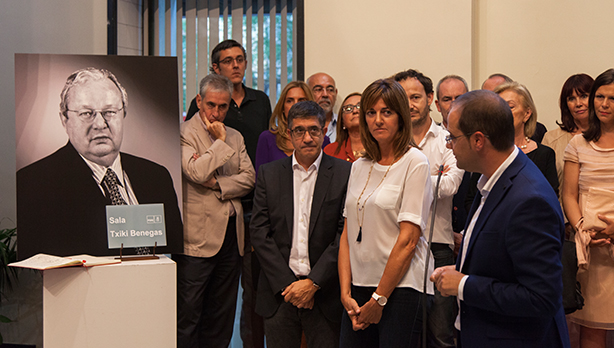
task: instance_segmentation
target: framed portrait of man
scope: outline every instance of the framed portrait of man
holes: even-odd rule
[[[179,130],[180,121],[177,70],[176,58],[164,57],[15,54],[15,61],[18,259],[23,259],[39,253],[63,256],[85,253],[98,256],[119,254],[119,249],[108,249],[106,205],[164,204],[167,244],[156,249],[156,253],[183,252],[183,231],[180,208],[181,196],[181,180]],[[145,249],[124,249],[123,254],[146,254],[152,251]]]

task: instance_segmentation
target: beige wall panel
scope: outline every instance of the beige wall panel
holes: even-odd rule
[[[470,82],[471,72],[471,0],[398,1],[386,0],[377,2],[364,0],[350,1],[310,0],[305,2],[305,78],[318,71],[326,72],[335,78],[339,91],[339,98],[335,111],[346,94],[356,91],[362,92],[367,85],[376,79],[389,76],[397,72],[410,68],[418,69],[431,78],[435,84],[443,76],[454,73],[463,76]],[[437,120],[442,119],[433,104],[433,117]]]
[[[475,67],[479,81],[475,81],[474,87],[478,87],[487,76],[494,72],[501,72],[526,85],[533,95],[538,112],[538,120],[546,125],[549,130],[556,127],[555,121],[560,118],[558,100],[562,84],[571,75],[583,72],[595,77],[606,69],[614,66],[614,46],[607,43],[612,30],[611,18],[614,11],[614,3],[610,0],[602,0],[583,2],[564,0],[544,0],[540,1],[526,0],[474,0],[478,10],[478,54]]]

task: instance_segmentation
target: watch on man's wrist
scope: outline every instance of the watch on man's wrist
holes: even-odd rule
[[[375,292],[373,292],[372,297],[379,305],[383,307],[384,306],[387,304],[387,298],[384,296],[379,295]]]
[[[316,282],[309,278],[307,278],[311,280],[314,287],[318,290],[322,289],[321,288]]]

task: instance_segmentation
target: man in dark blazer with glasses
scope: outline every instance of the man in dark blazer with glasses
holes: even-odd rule
[[[337,267],[339,240],[344,224],[342,213],[351,165],[347,162],[325,155],[321,149],[326,131],[324,110],[315,102],[305,101],[293,105],[288,116],[288,130],[294,149],[293,155],[261,166],[258,173],[254,201],[254,210],[251,222],[253,247],[262,266],[257,295],[256,311],[265,318],[265,331],[268,348],[299,347],[301,343],[301,333],[305,332],[308,347],[337,347],[339,340],[339,328],[342,312]]]

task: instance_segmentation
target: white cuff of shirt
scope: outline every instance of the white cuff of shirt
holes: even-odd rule
[[[464,301],[464,296],[463,292],[464,290],[464,286],[466,281],[469,276],[465,274],[459,283],[458,288],[458,296],[457,296],[459,301]]]

